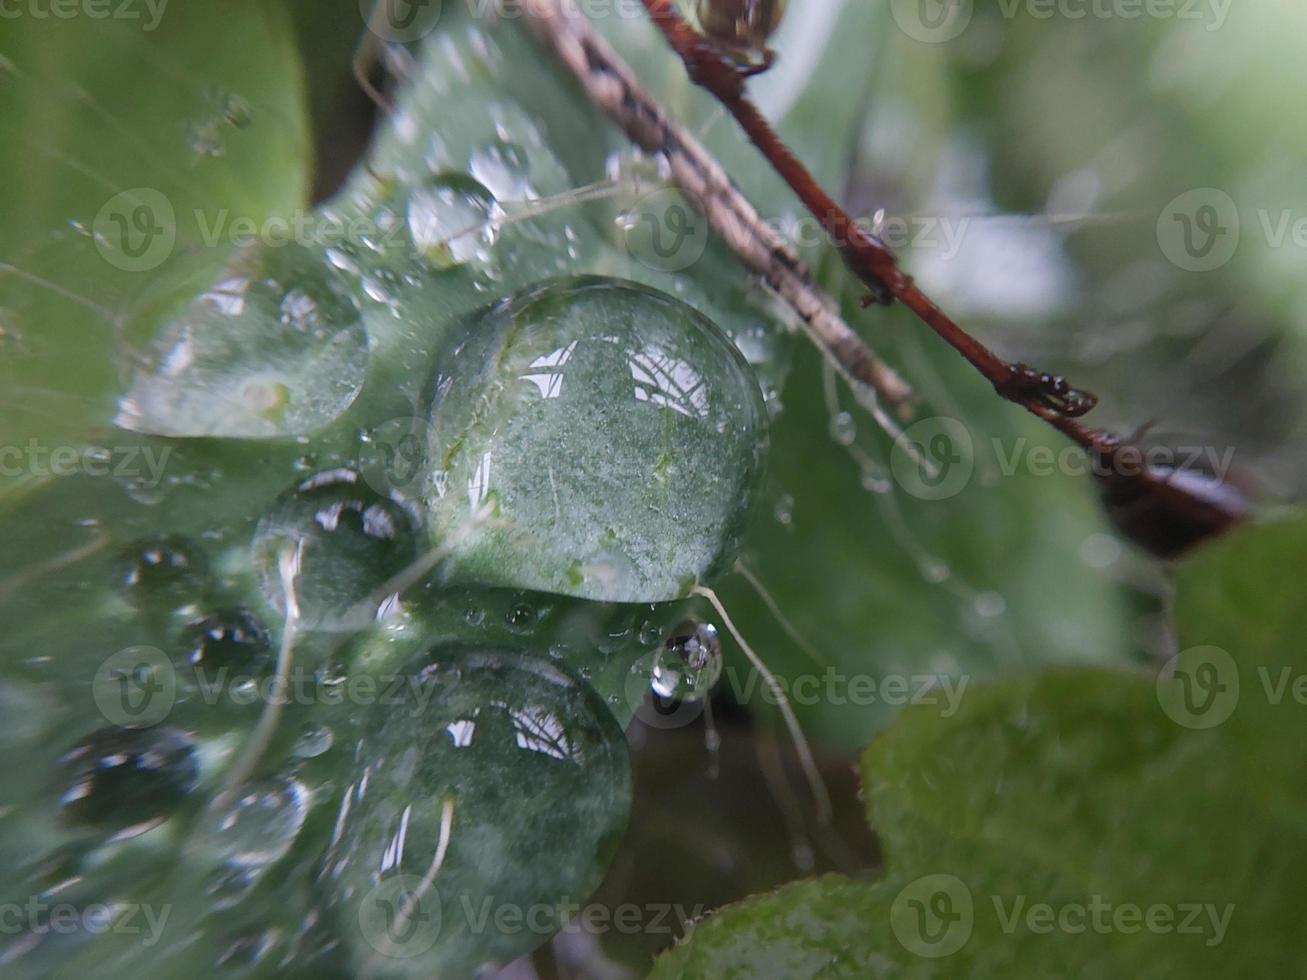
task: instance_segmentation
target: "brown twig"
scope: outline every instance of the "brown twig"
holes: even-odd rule
[[[745,77],[734,63],[681,16],[671,0],[642,0],[650,16],[684,64],[692,80],[715,96],[827,231],[852,272],[871,290],[875,301],[887,304],[897,299],[978,370],[1003,397],[1018,404],[1055,427],[1086,449],[1098,453],[1112,453],[1116,440],[1075,420],[1097,404],[1094,395],[1072,388],[1061,377],[1040,373],[1021,363],[1008,363],[961,328],[917,287],[910,276],[903,271],[893,251],[858,224],[819,184],[779,137],[745,93]]]
[[[614,119],[639,147],[666,158],[673,181],[725,242],[789,307],[850,385],[862,404],[885,419],[877,399],[893,409],[905,406],[913,394],[909,385],[874,353],[840,316],[835,302],[820,289],[793,249],[766,223],[708,151],[698,141],[658,106],[624,62],[581,16],[565,10],[559,0],[530,0],[524,7],[529,25],[536,37],[548,45],[582,85],[590,99]]]

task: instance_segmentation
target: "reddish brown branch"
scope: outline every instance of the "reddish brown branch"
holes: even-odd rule
[[[1040,373],[1022,364],[1008,363],[961,328],[917,287],[910,276],[903,271],[895,254],[880,240],[865,230],[825,191],[779,137],[745,93],[744,78],[737,65],[682,17],[671,0],[642,0],[652,19],[684,64],[692,80],[713,94],[731,113],[747,135],[827,231],[849,267],[881,303],[901,302],[977,369],[1003,397],[1022,406],[1054,426],[1088,450],[1111,451],[1110,440],[1073,420],[1095,407],[1096,397],[1070,387],[1062,378]]]

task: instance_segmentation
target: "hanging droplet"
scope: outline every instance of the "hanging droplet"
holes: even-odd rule
[[[240,254],[221,279],[193,301],[185,311],[162,330],[119,403],[115,424],[130,430],[158,435],[194,437],[266,438],[314,433],[338,417],[354,400],[362,386],[368,355],[367,339],[349,280],[332,265],[323,250],[290,243],[274,247],[255,247]]]
[[[507,962],[533,948],[563,920],[551,920],[573,896],[588,895],[599,880],[626,823],[631,785],[625,739],[612,714],[595,692],[543,658],[491,650],[436,648],[411,675],[401,703],[378,707],[360,743],[357,766],[344,795],[337,838],[324,859],[320,879],[328,892],[327,903],[358,974],[378,965],[411,977],[473,977],[487,964]],[[514,909],[535,909],[544,931],[478,928],[470,913]],[[517,805],[521,789],[530,788],[531,807]]]
[[[120,550],[116,564],[117,576],[131,602],[138,607],[155,606],[174,606],[197,600],[200,595],[207,577],[207,559],[198,544],[180,535],[164,535],[131,541]]]
[[[634,283],[596,277],[552,281],[510,297],[478,315],[450,342],[434,392],[427,457],[442,476],[425,499],[433,540],[451,542],[450,576],[467,584],[506,586],[607,601],[652,602],[680,598],[690,582],[709,580],[730,562],[760,477],[767,444],[766,416],[757,384],[745,359],[721,332],[695,310],[670,296]],[[468,516],[490,506],[497,521],[467,533]]]
[[[93,827],[115,840],[137,835],[164,821],[195,787],[199,770],[191,737],[173,727],[157,726],[142,729],[113,727],[101,729],[76,744],[60,759],[56,773],[60,811],[68,822]]]
[[[182,631],[179,641],[189,663],[212,679],[227,674],[248,675],[262,670],[270,661],[270,642],[268,630],[254,614],[242,608],[230,608],[215,611],[191,623]]]
[[[655,654],[650,679],[651,689],[660,697],[682,701],[696,701],[706,697],[721,675],[723,664],[721,645],[717,630],[711,623],[691,623],[685,624],[666,640],[662,648]]]
[[[831,417],[830,430],[832,439],[841,446],[850,446],[855,442],[857,431],[856,422],[852,414],[846,411],[840,411]]]
[[[252,546],[264,595],[284,615],[287,610],[285,561],[292,561],[293,597],[301,628],[328,630],[359,629],[373,620],[385,596],[376,594],[390,579],[414,561],[418,553],[418,517],[411,505],[396,495],[383,495],[368,485],[355,469],[339,468],[320,472],[294,485],[258,524]]]

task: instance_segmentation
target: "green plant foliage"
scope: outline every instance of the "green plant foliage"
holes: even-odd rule
[[[1180,655],[1157,677],[1096,669],[1069,669],[987,685],[969,694],[951,720],[923,707],[911,708],[867,749],[861,765],[869,816],[883,840],[887,869],[876,883],[833,876],[797,884],[739,904],[701,922],[656,966],[654,977],[1097,976],[1291,975],[1297,968],[1297,913],[1307,896],[1294,868],[1306,845],[1300,817],[1303,765],[1289,738],[1305,707],[1291,686],[1305,666],[1297,638],[1304,627],[1302,605],[1285,579],[1307,545],[1307,520],[1298,517],[1251,528],[1205,548],[1179,574]]]

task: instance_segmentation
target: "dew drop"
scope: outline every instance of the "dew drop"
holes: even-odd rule
[[[258,868],[272,864],[287,853],[303,826],[309,805],[309,794],[305,786],[295,778],[277,777],[241,788],[226,806],[210,816],[205,841],[212,855],[228,865],[245,868]]]
[[[331,263],[323,250],[287,243],[281,247],[247,250],[232,263],[224,277],[195,299],[185,311],[162,330],[119,402],[114,424],[130,430],[159,435],[193,437],[267,438],[316,432],[341,414],[354,400],[362,386],[368,355],[367,339],[352,293],[353,286]]]
[[[520,201],[535,196],[529,185],[530,164],[526,151],[516,143],[504,140],[496,140],[474,151],[469,159],[469,174],[478,181],[499,201]]]
[[[133,540],[122,547],[117,558],[117,577],[131,602],[138,607],[169,603],[179,605],[195,599],[202,589],[207,577],[208,563],[205,554],[196,542],[179,535],[163,535]]]
[[[846,411],[840,411],[831,418],[830,425],[831,438],[838,444],[842,446],[851,446],[856,439],[857,429],[856,423],[852,414]]]
[[[489,261],[503,215],[493,194],[481,183],[466,175],[452,172],[438,175],[408,195],[405,210],[405,219],[413,245],[419,254],[438,269],[450,269],[475,261],[483,264]]]
[[[677,629],[654,656],[649,684],[655,694],[663,698],[686,702],[696,701],[705,698],[720,676],[723,665],[720,639],[714,625],[705,623],[686,623]]]
[[[293,586],[300,627],[325,630],[359,629],[374,619],[384,597],[374,593],[418,557],[417,516],[411,505],[398,496],[381,494],[364,482],[356,469],[338,468],[319,472],[299,482],[284,494],[257,526],[252,547],[264,595],[284,615],[287,609],[282,564],[287,554],[295,555]]]
[[[620,602],[652,602],[679,599],[687,582],[709,580],[730,563],[755,493],[767,447],[766,417],[757,383],[741,354],[712,322],[669,295],[632,283],[595,276],[548,282],[509,297],[474,316],[442,357],[441,375],[434,380],[427,456],[444,477],[424,499],[434,541],[458,539],[447,567],[453,581]],[[459,536],[470,514],[493,504],[496,525]]]
[[[60,812],[69,822],[94,828],[114,839],[124,839],[144,832],[164,821],[195,787],[199,771],[193,741],[182,731],[167,725],[148,728],[128,728],[110,727],[99,730],[75,745],[60,759],[56,772]]]
[[[629,811],[630,777],[625,739],[613,715],[594,691],[543,657],[472,648],[436,648],[412,669],[402,703],[376,708],[365,729],[340,813],[338,835],[323,860],[319,880],[325,891],[324,909],[333,916],[356,971],[378,961],[378,948],[399,948],[406,976],[473,977],[486,963],[511,961],[542,941],[538,930],[450,928],[449,923],[466,923],[466,910],[488,907],[549,910],[573,896],[591,894],[614,850]],[[395,903],[418,892],[424,878],[436,884],[412,901],[415,911],[399,944],[392,926]],[[529,790],[532,806],[518,805],[521,790]],[[441,850],[442,826],[449,845]]]
[[[229,608],[215,611],[191,623],[182,631],[179,642],[185,652],[188,662],[211,679],[226,674],[251,674],[264,668],[270,660],[270,641],[268,629],[252,612],[242,608]]]

